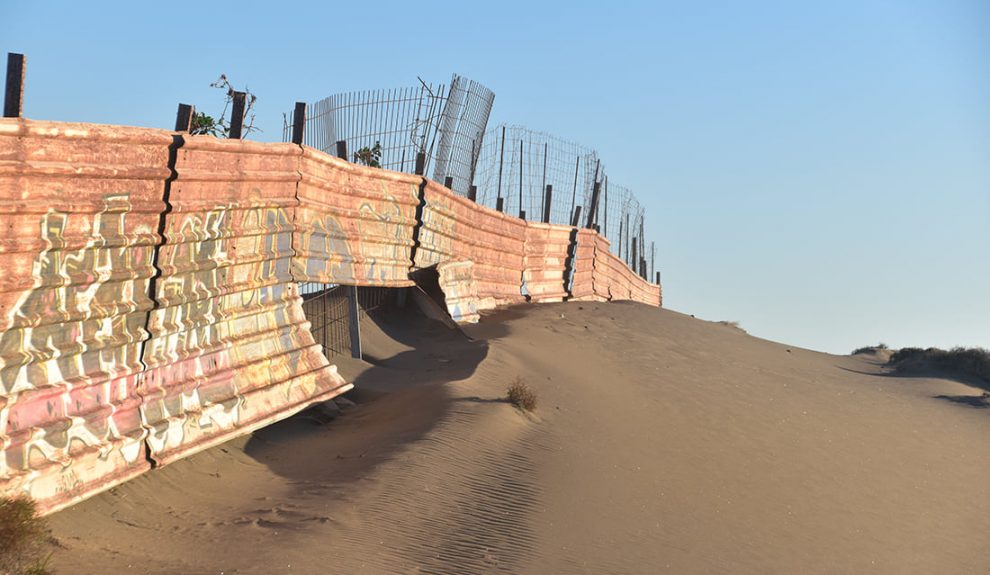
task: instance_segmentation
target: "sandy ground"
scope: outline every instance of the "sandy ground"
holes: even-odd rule
[[[463,335],[410,315],[366,328],[368,361],[343,363],[340,370],[360,388],[350,395],[359,405],[331,422],[310,412],[156,471],[51,517],[60,544],[52,563],[59,574],[92,573],[452,573],[990,573],[990,411],[965,403],[980,391],[948,380],[889,377],[874,358],[832,356],[752,338],[739,329],[637,304],[571,303],[514,308],[486,318]],[[507,385],[520,376],[539,393],[539,407],[531,416],[502,401]]]

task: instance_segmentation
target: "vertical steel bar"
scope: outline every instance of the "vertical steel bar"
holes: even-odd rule
[[[349,325],[349,330],[351,349],[351,356],[357,359],[361,359],[362,355],[360,328],[360,316],[359,311],[358,286],[347,286]]]
[[[524,154],[523,156],[524,148],[524,143],[522,139],[520,139],[520,155],[519,178],[519,210],[520,216],[522,219],[523,209],[523,174]]]
[[[547,166],[548,144],[546,141],[544,144],[543,173],[541,189],[545,190],[547,185],[546,180]],[[544,203],[543,210],[546,213],[546,207]],[[546,200],[546,196],[544,196],[544,200]]]
[[[231,115],[230,126],[228,137],[231,139],[241,139],[242,135],[246,96],[245,92],[233,91],[233,103]]]
[[[572,204],[570,210],[572,212],[574,211],[576,202],[576,194],[578,175],[579,168],[580,162],[580,155],[578,155],[577,158],[574,175],[572,195]]]
[[[292,138],[291,142],[298,145],[302,145],[304,141],[304,134],[306,119],[307,106],[305,102],[296,102],[293,115]]]
[[[588,216],[586,228],[591,229],[594,225],[597,214],[598,205],[601,188],[601,183],[596,181],[593,186],[591,202],[588,212]]]
[[[504,125],[502,128],[501,141],[501,148],[499,160],[499,168],[497,190],[497,198],[501,200],[501,186],[503,170],[504,153],[505,141],[505,133],[506,129]]]
[[[194,106],[187,104],[180,103],[178,107],[175,127],[175,131],[180,132],[191,132],[193,119],[195,115],[195,111]]]
[[[545,187],[545,193],[543,209],[543,223],[550,223],[551,210],[552,194],[552,184],[547,184]]]
[[[4,110],[3,117],[12,118],[19,118],[23,116],[23,104],[24,88],[26,69],[26,60],[24,55],[10,52],[7,56],[6,80],[5,87]]]

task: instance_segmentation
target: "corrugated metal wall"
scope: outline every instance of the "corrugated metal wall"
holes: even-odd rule
[[[299,145],[255,143],[137,128],[2,119],[0,129],[0,253],[0,494],[25,493],[35,498],[44,512],[58,509],[146,471],[274,421],[350,389],[311,336],[298,289],[299,282],[392,287],[411,287],[410,271],[435,266],[451,317],[458,321],[478,321],[478,311],[525,300],[630,299],[658,306],[661,288],[648,283],[609,252],[607,241],[591,230],[527,222],[478,205],[436,183],[414,176],[354,165]],[[569,295],[564,288],[568,267],[574,270]]]

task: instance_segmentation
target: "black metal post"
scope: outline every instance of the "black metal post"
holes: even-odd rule
[[[634,236],[632,239],[632,246],[631,259],[627,263],[631,269],[635,271],[638,259],[637,258],[637,240]]]
[[[655,271],[655,241],[651,241],[651,250],[650,269],[651,271]]]
[[[546,142],[544,145],[544,152],[543,173],[542,188],[546,189],[547,184],[546,183],[547,159],[548,153],[548,145]],[[543,207],[544,211],[546,209],[545,204]]]
[[[12,118],[19,118],[23,116],[23,101],[26,66],[25,55],[16,53],[8,53],[7,60],[5,92],[3,117]]]
[[[415,171],[415,175],[423,176],[425,172],[425,168],[426,160],[425,152],[418,152],[416,156]]]
[[[505,133],[506,129],[503,125],[502,130],[501,145],[499,163],[499,172],[497,186],[497,198],[501,200],[501,188],[503,169],[504,154],[505,140]]]
[[[302,145],[304,141],[304,131],[306,119],[307,107],[306,102],[296,102],[293,116],[292,143],[299,145]]]
[[[191,132],[193,119],[195,115],[195,109],[192,105],[180,103],[178,107],[175,127],[175,131],[180,132]]]
[[[444,187],[449,188],[447,189],[452,189],[453,185],[453,177],[451,176],[446,176],[444,180]]]
[[[520,213],[519,218],[525,221],[526,219],[526,211],[524,210],[520,210]]]
[[[627,264],[629,263],[630,247],[630,241],[631,231],[629,218],[629,214],[630,213],[626,212],[625,217],[625,227],[626,239],[624,244],[625,250],[625,260]]]
[[[337,157],[346,161],[348,160],[347,142],[345,140],[341,140],[336,142],[336,153]]]
[[[576,206],[573,215],[571,223],[571,227],[576,227],[579,225],[580,219],[581,210],[581,206]]]
[[[620,217],[620,224],[618,241],[617,245],[618,257],[621,259],[623,256],[623,233],[624,231],[623,226],[623,222]]]
[[[659,271],[657,271],[656,273],[655,271],[656,284],[659,285],[660,285],[660,280],[661,276]]]
[[[351,354],[353,358],[361,359],[362,355],[362,351],[360,329],[360,319],[358,293],[358,286],[345,286],[348,302],[349,328]]]
[[[573,212],[575,208],[576,204],[576,193],[578,174],[580,162],[580,155],[577,156],[575,171],[573,183],[572,198],[572,205],[569,211]]]
[[[230,124],[230,129],[228,135],[229,139],[241,139],[242,137],[244,114],[245,114],[246,92],[234,91],[233,96],[232,108]]]
[[[601,182],[595,182],[593,186],[591,205],[589,208],[586,228],[590,228],[594,225],[597,212],[599,199],[601,188]]]
[[[504,208],[504,198],[500,197],[499,196],[496,200],[496,210],[500,212],[503,212]]]
[[[519,210],[521,219],[525,219],[522,214],[523,214],[523,168],[524,160],[523,151],[524,143],[522,139],[520,141],[520,156],[519,179]]]
[[[604,179],[604,224],[605,236],[608,237],[608,210],[609,206],[608,189],[608,179],[607,174]]]
[[[551,210],[552,194],[552,184],[547,184],[545,187],[544,210],[543,213],[543,223],[550,223]]]
[[[476,202],[477,198],[477,186],[472,184],[469,188],[468,193],[468,199],[474,202]]]

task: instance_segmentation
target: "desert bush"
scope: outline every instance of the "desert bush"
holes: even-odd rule
[[[888,350],[888,345],[882,342],[874,346],[867,346],[858,348],[853,351],[851,355],[856,355],[870,353],[875,353],[882,350]]]
[[[933,348],[924,349],[918,348],[905,348],[898,350],[892,354],[887,364],[897,372],[904,373],[914,373],[928,371],[942,371],[952,375],[976,379],[985,388],[990,389],[990,350],[979,348],[969,348],[958,347],[948,350]]]
[[[27,497],[0,497],[0,573],[7,575],[47,575],[51,573],[46,566],[51,553],[45,554],[49,536],[49,530],[45,521],[38,515],[34,501]]]
[[[509,387],[507,391],[507,399],[511,404],[520,409],[527,411],[531,411],[535,410],[537,403],[537,395],[535,391],[529,387],[521,377],[518,377]]]

